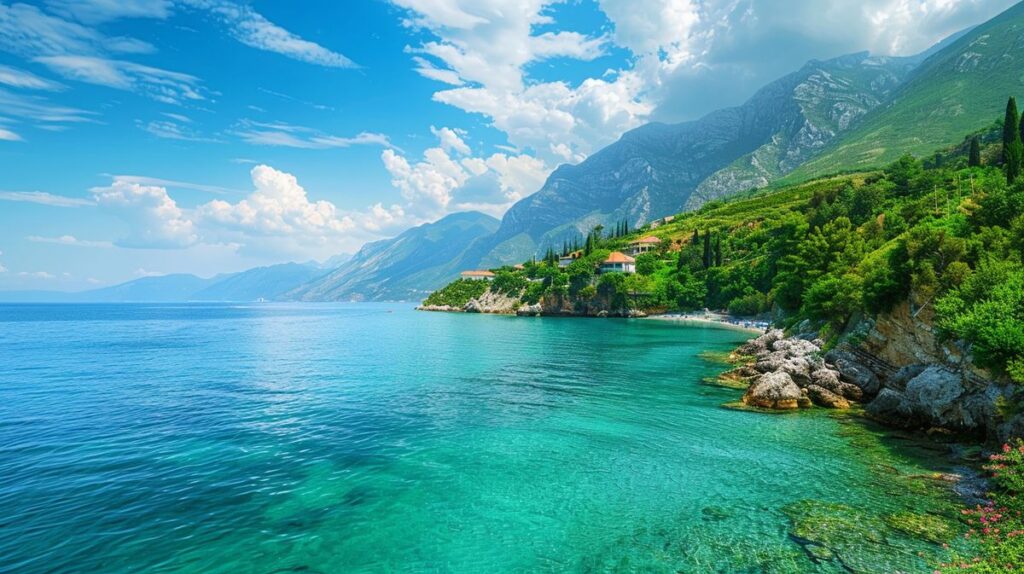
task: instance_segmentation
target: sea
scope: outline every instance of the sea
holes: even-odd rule
[[[937,540],[923,538],[898,517],[943,515],[957,504],[938,481],[913,481],[944,470],[943,448],[923,447],[852,417],[824,411],[773,415],[734,408],[742,392],[711,383],[727,367],[719,358],[751,335],[734,330],[639,319],[533,318],[416,312],[410,304],[0,304],[0,572],[356,573],[681,572],[927,572],[944,551]]]

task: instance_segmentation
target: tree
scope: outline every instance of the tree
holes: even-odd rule
[[[971,167],[979,167],[982,165],[980,145],[979,137],[973,137],[970,143],[969,160],[968,165]]]
[[[712,258],[711,235],[710,231],[706,230],[704,234],[703,253],[703,265],[706,270],[712,266]]]
[[[723,258],[722,253],[721,238],[717,236],[714,250],[715,267],[721,267]]]
[[[1010,97],[1008,101],[1004,123],[1003,146],[1003,156],[1006,168],[1006,178],[1008,183],[1012,184],[1020,174],[1022,159],[1024,159],[1024,147],[1021,136],[1020,118],[1017,108],[1015,98]]]

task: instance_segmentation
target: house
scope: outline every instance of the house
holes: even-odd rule
[[[495,275],[493,272],[484,270],[472,270],[470,271],[464,271],[460,274],[462,279],[477,280],[483,280],[490,281],[494,279]]]
[[[637,240],[630,243],[628,249],[630,255],[635,256],[655,250],[660,246],[661,242],[659,238],[653,236],[649,236]]]
[[[612,252],[605,261],[600,264],[599,270],[601,273],[616,272],[628,274],[632,274],[636,272],[635,259],[620,252]]]
[[[564,268],[568,267],[571,263],[583,256],[583,252],[582,250],[576,251],[564,256],[559,257],[559,267]]]

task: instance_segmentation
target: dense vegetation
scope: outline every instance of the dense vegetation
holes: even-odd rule
[[[961,511],[969,528],[964,538],[975,543],[977,554],[969,557],[955,552],[951,561],[941,565],[937,573],[968,572],[979,574],[991,574],[1024,571],[1024,474],[1024,441],[1017,440],[1012,443],[1003,445],[1001,451],[992,455],[986,469],[990,474],[995,490],[991,495],[991,500],[986,504]]]
[[[945,336],[971,342],[979,364],[1024,383],[1024,178],[1009,182],[1020,168],[1020,119],[1008,112],[1005,125],[965,138],[961,145],[922,161],[907,155],[879,171],[832,177],[726,202],[714,202],[654,229],[647,227],[628,234],[621,224],[609,234],[598,226],[585,237],[564,241],[561,254],[581,246],[580,258],[561,269],[553,247],[544,260],[496,270],[495,289],[521,298],[523,303],[557,300],[582,309],[598,307],[610,310],[683,311],[706,308],[727,310],[738,315],[754,315],[775,310],[775,318],[791,324],[807,319],[819,323],[824,336],[835,334],[857,313],[875,314],[908,304],[915,315],[933,318]],[[637,274],[597,273],[598,265],[614,250],[625,250],[629,242],[649,234],[663,239],[657,250],[636,257]],[[470,290],[484,287],[457,282],[427,299],[429,304],[464,304]],[[1006,144],[999,140],[999,131],[1005,131]]]
[[[469,279],[459,279],[440,290],[433,292],[423,303],[428,306],[446,306],[460,308],[472,299],[481,297],[488,290],[488,283],[484,281],[473,280]]]

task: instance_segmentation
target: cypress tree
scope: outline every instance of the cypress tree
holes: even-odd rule
[[[711,236],[709,231],[705,231],[704,235],[703,256],[703,265],[705,269],[711,268],[712,261]]]
[[[1004,124],[1004,160],[1006,167],[1006,176],[1008,184],[1013,184],[1021,172],[1021,165],[1024,160],[1024,146],[1021,135],[1020,117],[1017,108],[1015,98],[1011,97],[1008,102]]]
[[[720,236],[716,238],[714,257],[715,255],[715,266],[719,268],[722,264],[722,251],[721,240]]]
[[[979,137],[973,137],[970,143],[969,160],[969,167],[981,167],[981,155]]]
[[[623,235],[628,235],[630,231],[628,221],[629,220],[625,219],[623,221]]]

